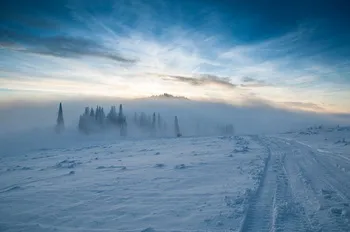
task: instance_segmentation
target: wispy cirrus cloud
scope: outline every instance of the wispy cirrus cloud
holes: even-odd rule
[[[77,58],[85,56],[109,59],[113,61],[127,63],[136,63],[138,59],[128,58],[125,56],[120,54],[116,51],[106,47],[102,44],[92,39],[85,37],[61,35],[55,36],[43,36],[30,34],[26,34],[10,30],[0,29],[0,35],[1,33],[0,42],[2,48],[13,49],[17,51],[28,53],[32,53],[40,55],[45,55],[61,57],[77,57]]]
[[[270,84],[269,84],[264,80],[260,80],[250,77],[243,77],[242,80],[243,83],[239,85],[242,87],[261,87],[270,86]]]
[[[215,85],[227,88],[236,88],[236,84],[231,83],[231,81],[229,77],[222,77],[209,74],[200,74],[193,76],[182,76],[174,75],[160,74],[156,74],[150,73],[150,75],[154,75],[160,77],[164,80],[172,81],[176,81],[186,83],[194,86]]]
[[[318,105],[323,101],[329,102],[324,108],[333,110],[345,108],[350,110],[350,105],[344,99],[349,98],[350,83],[346,77],[350,70],[350,64],[333,54],[340,49],[337,44],[330,45],[329,40],[318,40],[319,28],[313,23],[302,22],[296,27],[291,27],[287,30],[276,33],[256,35],[254,40],[246,39],[245,34],[252,33],[239,25],[227,26],[227,16],[220,14],[219,6],[204,8],[198,14],[194,14],[180,3],[176,4],[165,1],[153,1],[149,3],[140,0],[132,2],[106,1],[103,5],[88,1],[68,1],[64,8],[59,6],[51,7],[53,13],[33,16],[31,23],[23,23],[23,19],[19,18],[17,24],[28,28],[24,30],[0,24],[0,43],[3,47],[0,51],[0,58],[6,57],[0,74],[11,89],[10,77],[19,76],[24,79],[28,90],[28,81],[40,80],[47,83],[42,88],[54,90],[65,91],[60,84],[54,84],[65,79],[74,79],[75,83],[83,82],[92,85],[88,92],[93,94],[93,84],[97,81],[118,89],[120,83],[129,87],[129,96],[134,96],[133,91],[141,95],[154,95],[166,92],[183,96],[182,91],[192,98],[219,99],[236,103],[252,96],[264,100],[284,102],[307,102]],[[255,27],[255,20],[245,21],[244,17],[238,22],[245,22],[247,27]],[[48,25],[36,24],[41,19],[47,19]],[[13,88],[18,89],[21,84],[20,80]],[[60,8],[60,12],[56,14],[53,8]],[[56,82],[46,82],[48,77]],[[306,106],[294,104],[293,108]],[[204,18],[211,18],[210,22],[205,22]],[[118,95],[121,91],[111,92]],[[27,18],[32,14],[23,14]]]
[[[317,104],[309,102],[283,102],[282,104],[286,105],[288,107],[300,109],[310,110],[315,111],[324,111],[325,109]]]

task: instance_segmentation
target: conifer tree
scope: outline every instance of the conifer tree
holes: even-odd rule
[[[119,109],[119,117],[122,117],[123,115],[123,108],[122,104],[120,104]]]
[[[104,120],[106,116],[105,115],[103,107],[100,108],[101,112],[101,118]]]
[[[174,124],[175,128],[175,133],[177,137],[181,137],[182,136],[180,130],[177,116],[175,116],[175,120]]]
[[[81,115],[79,118],[79,122],[78,127],[79,131],[83,133],[87,133],[86,123],[85,121],[85,117]]]
[[[94,119],[95,115],[93,108],[91,106],[90,117],[93,117]]]
[[[85,110],[84,115],[87,116],[88,116],[90,111],[89,107],[85,107]]]
[[[156,127],[156,114],[154,111],[152,119],[152,129],[154,130]]]
[[[95,112],[95,121],[99,121],[100,113],[100,108],[101,107],[97,106]]]
[[[56,132],[60,133],[58,132],[61,132],[64,128],[64,119],[63,114],[62,103],[60,103],[59,105],[58,118],[57,116]]]
[[[109,113],[108,113],[107,117],[110,122],[114,124],[117,124],[118,122],[118,117],[116,111],[116,107],[114,106],[112,106]]]
[[[99,116],[98,121],[101,126],[104,124],[105,118],[106,117],[104,111],[104,110],[101,106],[99,109]]]
[[[158,129],[161,129],[162,127],[162,123],[160,113],[158,113],[157,119]]]
[[[120,104],[119,109],[118,119],[118,123],[120,127],[120,135],[122,136],[126,136],[127,132],[127,127],[126,118],[123,113],[123,108],[122,104]]]

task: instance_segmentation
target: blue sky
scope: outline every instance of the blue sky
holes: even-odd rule
[[[0,12],[0,97],[2,102],[32,98],[49,99],[62,96],[105,96],[135,98],[165,93],[184,96],[192,99],[221,101],[242,105],[252,102],[262,102],[283,107],[306,110],[337,112],[350,112],[350,6],[346,1],[260,1],[196,0],[182,1],[168,0],[136,1],[108,0],[100,1],[84,0],[31,0],[4,0]]]

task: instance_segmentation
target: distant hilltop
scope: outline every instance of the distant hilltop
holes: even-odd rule
[[[159,95],[153,95],[150,97],[148,98],[155,99],[172,99],[187,100],[191,100],[183,96],[176,96],[166,93],[163,94]]]

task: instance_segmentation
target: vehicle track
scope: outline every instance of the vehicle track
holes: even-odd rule
[[[310,231],[305,215],[305,213],[301,205],[296,203],[294,199],[291,186],[289,182],[288,175],[285,166],[285,161],[286,153],[281,149],[272,141],[269,139],[262,139],[258,142],[266,146],[268,153],[268,159],[256,193],[251,198],[245,219],[243,223],[241,231],[245,232],[254,231]]]
[[[350,226],[349,219],[346,213],[349,208],[349,193],[350,187],[348,181],[348,176],[343,173],[339,168],[331,164],[337,157],[332,158],[321,153],[307,145],[292,141],[276,140],[282,149],[289,151],[290,154],[286,156],[288,160],[286,163],[289,177],[294,179],[295,186],[293,192],[297,200],[304,207],[307,218],[310,224],[311,231],[350,231]]]
[[[263,174],[260,179],[260,184],[255,194],[251,196],[248,204],[248,208],[240,231],[244,232],[257,231],[350,231],[350,184],[348,181],[348,173],[344,173],[344,170],[350,170],[350,166],[348,162],[339,163],[341,157],[326,155],[321,153],[306,144],[302,144],[296,141],[279,138],[254,137],[257,142],[265,146],[268,153],[268,158],[266,162]]]

